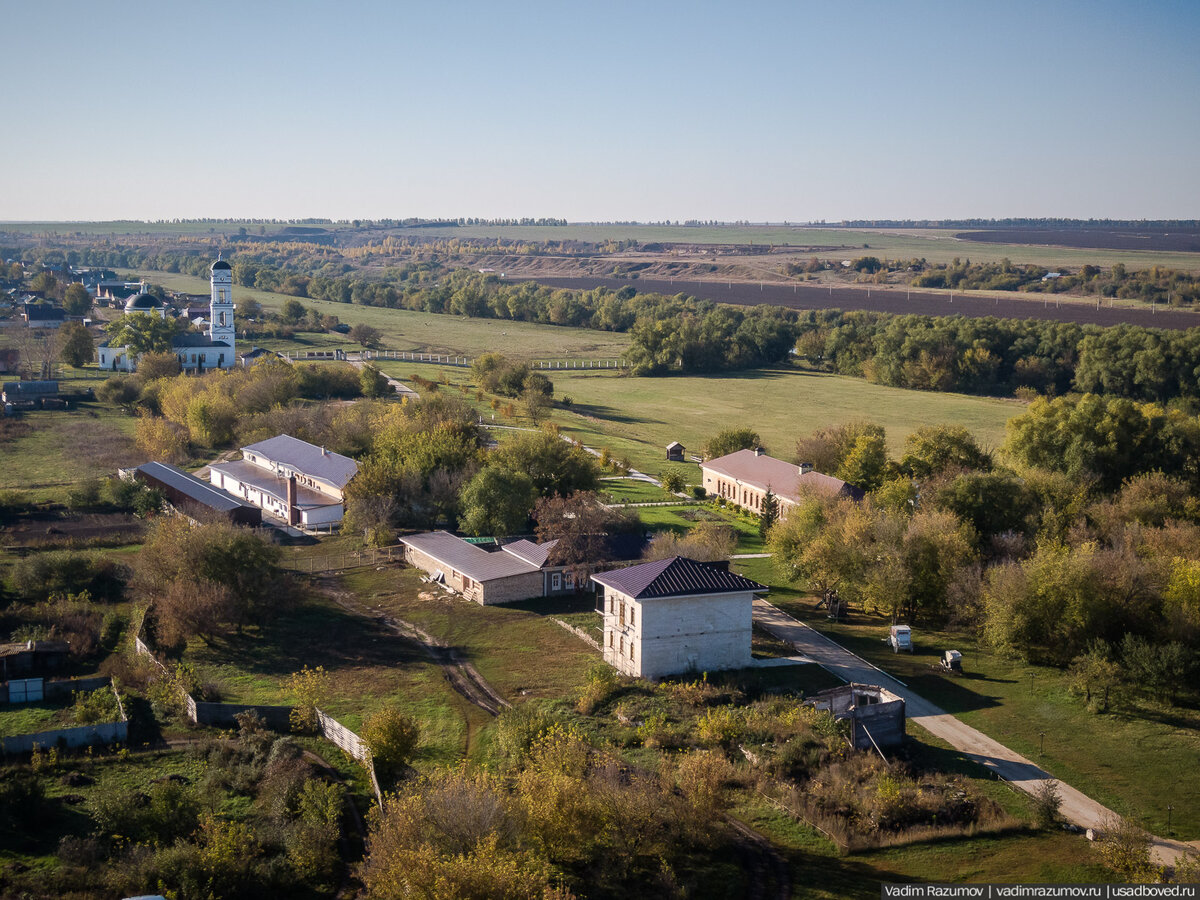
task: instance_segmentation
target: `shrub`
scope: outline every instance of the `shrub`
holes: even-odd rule
[[[615,669],[605,663],[596,663],[589,669],[586,681],[577,699],[576,708],[581,715],[591,715],[610,698],[620,685],[620,679]]]
[[[115,563],[96,554],[71,551],[56,551],[36,554],[20,560],[14,568],[13,585],[19,595],[26,600],[40,600],[55,594],[86,594],[97,600],[109,601],[119,599],[123,586],[125,571]]]
[[[416,721],[393,706],[389,706],[373,714],[364,724],[361,736],[370,751],[378,775],[394,780],[407,766],[419,742],[420,728]]]
[[[746,730],[746,720],[740,710],[731,706],[709,708],[698,721],[696,727],[697,736],[704,744],[729,746],[741,740]]]
[[[1057,781],[1053,779],[1046,779],[1033,793],[1033,803],[1034,821],[1038,828],[1049,828],[1055,825],[1059,817],[1062,800]]]

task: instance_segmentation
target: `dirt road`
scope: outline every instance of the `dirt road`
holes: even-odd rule
[[[879,685],[905,699],[907,717],[1019,789],[1031,794],[1053,777],[1033,762],[957,719],[911,691],[907,686],[808,626],[761,599],[754,599],[754,620],[777,637],[788,642],[828,671],[846,681]],[[1115,817],[1113,811],[1059,780],[1062,818],[1081,827],[1102,830],[1105,822]],[[1155,863],[1172,865],[1180,854],[1192,848],[1181,842],[1154,836],[1152,849]]]

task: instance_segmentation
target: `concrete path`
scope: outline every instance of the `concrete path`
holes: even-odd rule
[[[905,698],[907,717],[1019,789],[1031,794],[1053,777],[1030,760],[1016,753],[912,692],[905,684],[764,600],[756,598],[754,604],[754,620],[778,638],[788,642],[828,671],[848,682],[875,684]],[[1104,822],[1116,816],[1112,811],[1059,780],[1058,787],[1062,802],[1060,813],[1064,819],[1081,827],[1103,830]],[[1154,836],[1151,856],[1158,865],[1172,865],[1181,854],[1191,848],[1185,843]]]
[[[420,398],[418,393],[406,384],[381,372],[388,383],[394,390],[397,394],[414,402],[418,402]],[[347,361],[356,368],[361,370],[365,364],[360,355],[356,358],[348,354]]]

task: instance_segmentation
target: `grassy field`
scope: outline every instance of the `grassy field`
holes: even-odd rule
[[[774,224],[699,226],[571,223],[565,226],[502,226],[424,227],[397,235],[411,234],[414,239],[498,239],[533,242],[574,240],[592,242],[636,240],[643,244],[662,242],[707,245],[835,248],[848,254],[857,250],[867,250],[875,255],[906,258],[922,257],[932,262],[948,262],[955,257],[997,261],[1008,256],[1014,263],[1034,263],[1051,266],[1090,263],[1107,266],[1119,261],[1131,267],[1146,268],[1156,264],[1186,269],[1200,269],[1198,253],[1100,250],[1035,246],[1026,244],[992,244],[957,240],[954,234],[975,229],[860,228],[852,229]],[[113,222],[24,222],[0,223],[0,234],[73,235],[172,235],[221,238],[238,233],[238,223],[150,223],[117,221]],[[285,225],[265,225],[265,233],[283,240],[305,241],[305,234],[279,235]],[[328,232],[355,231],[349,224],[315,226]],[[258,232],[257,223],[245,226],[253,234]],[[371,236],[380,241],[384,232],[379,230]]]
[[[319,593],[260,630],[216,642],[211,647],[198,641],[189,647],[184,658],[194,665],[201,680],[219,689],[221,701],[263,704],[290,704],[296,700],[287,689],[288,675],[305,667],[323,666],[330,674],[330,694],[321,707],[354,731],[360,729],[363,719],[385,704],[395,704],[421,722],[422,738],[418,764],[453,764],[465,751],[467,733],[459,709],[459,701],[436,666],[414,645],[375,623],[343,610]]]
[[[132,440],[136,419],[119,410],[98,404],[88,404],[70,411],[34,411],[25,414],[8,426],[8,431],[0,431],[0,450],[0,490],[20,490],[35,499],[62,500],[70,486],[86,478],[115,476],[117,467],[143,462]]]
[[[474,739],[489,718],[453,692],[440,670],[416,644],[395,634],[369,617],[383,612],[413,623],[460,651],[502,695],[514,702],[527,698],[561,697],[574,691],[595,659],[595,653],[544,615],[557,609],[534,603],[519,607],[480,607],[458,598],[427,590],[415,570],[364,567],[325,579],[324,587],[353,605],[353,613],[333,602],[326,593],[319,593],[262,629],[207,645],[196,640],[185,654],[203,681],[214,685],[224,702],[287,704],[294,702],[286,684],[289,675],[305,666],[324,666],[331,678],[329,699],[322,707],[352,730],[360,728],[363,719],[385,704],[396,704],[422,723],[421,764],[452,764],[474,747]]]
[[[1025,408],[1021,402],[954,394],[911,391],[871,384],[860,379],[783,369],[675,378],[635,378],[597,372],[551,372],[557,397],[570,396],[574,402],[569,410],[557,410],[554,417],[564,430],[591,447],[608,447],[617,455],[628,455],[636,468],[656,475],[668,468],[683,468],[692,484],[699,483],[699,468],[693,463],[666,463],[664,447],[675,439],[695,453],[707,439],[725,427],[750,426],[759,433],[769,453],[787,459],[793,455],[795,439],[820,427],[862,419],[878,422],[887,429],[891,452],[897,453],[907,435],[921,425],[949,423],[967,426],[985,446],[997,446],[1003,441],[1005,421]]]
[[[893,654],[883,642],[889,620],[857,612],[848,623],[831,623],[815,605],[815,599],[782,585],[769,559],[735,560],[737,571],[773,586],[768,599],[906,683],[913,691],[1041,765],[1052,774],[1122,814],[1130,816],[1158,834],[1167,834],[1167,804],[1173,802],[1172,825],[1177,836],[1188,841],[1200,838],[1200,808],[1180,801],[1183,773],[1193,771],[1200,748],[1200,713],[1194,710],[1151,708],[1138,715],[1089,713],[1081,699],[1069,694],[1067,676],[1060,670],[997,656],[970,634],[932,630],[918,624],[914,630],[916,648],[913,654]],[[964,677],[943,676],[934,669],[943,650],[953,648],[964,652]]]
[[[858,420],[870,420],[887,428],[890,453],[898,455],[908,434],[924,424],[954,424],[966,426],[985,447],[994,448],[1003,443],[1007,419],[1024,411],[1023,401],[911,390],[878,385],[843,376],[781,368],[710,376],[638,378],[600,370],[562,370],[547,372],[554,385],[556,398],[571,397],[571,407],[554,409],[551,419],[566,433],[594,449],[608,448],[616,458],[627,458],[636,469],[657,476],[670,468],[683,472],[689,484],[699,484],[699,468],[695,463],[666,462],[665,445],[680,440],[691,454],[720,429],[746,425],[758,431],[768,452],[785,459],[793,457],[796,438],[822,427]],[[516,419],[507,419],[456,386],[470,384],[469,370],[399,361],[380,361],[382,371],[405,381],[415,372],[430,380],[448,379],[451,394],[475,406],[487,422],[529,427],[518,402]]]
[[[626,334],[509,321],[465,318],[403,310],[394,310],[294,297],[239,287],[234,288],[234,298],[251,297],[270,310],[277,310],[289,299],[299,299],[304,306],[335,316],[348,325],[366,324],[376,328],[385,336],[381,344],[389,349],[459,355],[474,357],[493,350],[516,359],[555,358],[619,358],[629,344]],[[340,347],[355,351],[361,348],[341,334],[301,334],[301,341],[258,341],[259,345],[272,349],[322,349]],[[207,279],[149,271],[144,277],[169,289],[207,294],[210,287]]]

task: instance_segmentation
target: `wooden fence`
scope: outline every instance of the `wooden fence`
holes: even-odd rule
[[[474,358],[450,354],[425,353],[393,350],[363,350],[362,360],[392,360],[439,364],[445,366],[468,368],[473,364]],[[530,368],[547,370],[564,369],[574,370],[587,369],[625,369],[630,367],[629,361],[618,358],[577,358],[573,359],[538,359],[529,361]]]
[[[400,544],[382,548],[371,548],[362,550],[316,556],[295,556],[283,559],[280,564],[297,572],[310,573],[341,570],[365,566],[377,566],[402,561],[404,556],[405,545]]]

